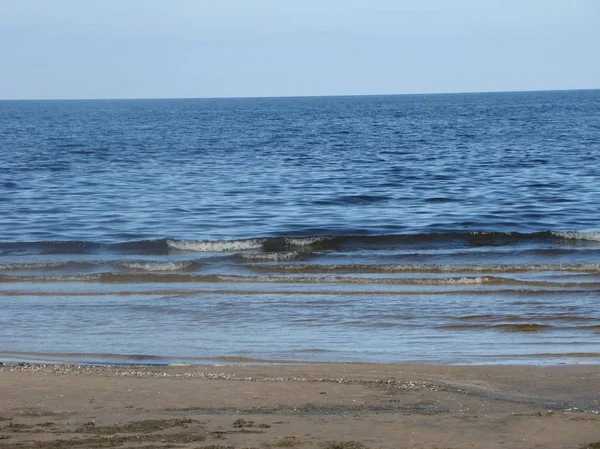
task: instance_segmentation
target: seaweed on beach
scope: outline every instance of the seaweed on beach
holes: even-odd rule
[[[321,449],[366,449],[366,447],[363,443],[356,441],[351,440],[349,441],[335,441],[324,443],[321,447]]]

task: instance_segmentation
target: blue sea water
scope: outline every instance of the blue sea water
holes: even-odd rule
[[[292,360],[467,363],[564,363],[573,360],[600,362],[600,90],[577,91],[342,97],[161,100],[0,101],[0,359],[153,362],[236,360]]]

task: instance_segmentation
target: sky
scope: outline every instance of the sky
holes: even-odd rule
[[[0,99],[173,98],[335,95],[392,94],[600,88],[600,0],[96,0],[0,0]]]

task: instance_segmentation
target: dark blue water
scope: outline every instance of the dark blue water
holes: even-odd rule
[[[600,297],[600,90],[584,91],[312,98],[74,101],[0,101],[0,304],[0,352],[7,354],[77,353],[79,359],[107,360],[134,352],[174,360],[200,360],[227,357],[334,360],[470,362],[536,360],[563,361],[571,355],[600,361],[600,314],[596,305]],[[261,327],[253,344],[238,329]],[[413,305],[420,300],[435,308],[429,312]],[[165,336],[157,346],[154,334]]]
[[[2,241],[84,240],[105,242],[163,238],[200,239],[232,239],[261,236],[414,233],[476,230],[525,232],[549,230],[598,229],[600,188],[600,91],[269,99],[0,102],[1,223]]]

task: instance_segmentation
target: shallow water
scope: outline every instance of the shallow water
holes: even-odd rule
[[[483,363],[600,363],[600,174],[600,91],[266,99],[0,102],[0,359],[121,363],[224,362],[258,360]]]

